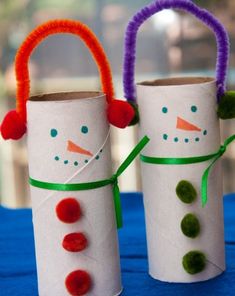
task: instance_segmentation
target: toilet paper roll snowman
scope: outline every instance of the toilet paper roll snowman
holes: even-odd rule
[[[88,92],[79,94],[75,93],[45,95],[38,97],[31,97],[27,103],[28,133],[28,149],[30,182],[37,261],[38,282],[40,295],[98,295],[104,293],[104,295],[118,295],[121,291],[119,256],[114,209],[111,185],[95,189],[80,191],[72,188],[73,184],[92,182],[98,180],[107,179],[112,176],[109,133],[109,126],[105,118],[106,99],[104,94]],[[54,191],[50,186],[57,186],[65,186],[65,190]],[[66,114],[61,117],[66,108]],[[93,116],[86,116],[89,112]]]
[[[187,283],[207,280],[220,274],[225,270],[222,176],[220,158],[224,153],[228,145],[235,139],[235,134],[228,139],[220,146],[220,134],[219,117],[225,119],[235,117],[235,99],[234,92],[225,92],[225,82],[229,50],[229,44],[227,32],[217,19],[204,9],[200,8],[190,1],[184,0],[159,0],[153,2],[136,13],[130,21],[126,31],[124,59],[124,90],[126,99],[136,110],[135,122],[139,119],[139,136],[146,134],[151,140],[140,156],[143,186],[149,266],[149,273],[153,278],[169,282],[182,282]],[[216,78],[198,77],[160,79],[155,81],[148,81],[134,84],[135,49],[137,32],[143,22],[156,13],[169,8],[180,9],[190,13],[205,24],[215,33],[218,49]]]
[[[119,114],[124,114],[116,119],[116,125],[123,127],[131,121],[134,114],[133,108],[126,102],[114,100],[111,72],[104,50],[94,35],[87,26],[77,21],[63,20],[55,20],[43,24],[34,30],[23,43],[17,53],[15,62],[17,83],[17,109],[9,112],[4,119],[1,126],[1,133],[4,139],[19,139],[27,131],[30,184],[32,205],[38,280],[39,296],[54,295],[58,296],[73,295],[96,295],[110,296],[119,295],[122,291],[117,234],[116,228],[122,226],[122,221],[117,178],[141,150],[148,140],[146,137],[134,150],[113,176],[111,168],[110,139],[110,128],[107,118],[112,117],[112,110],[118,109]],[[58,33],[69,33],[79,36],[90,50],[99,68],[102,85],[102,92],[78,92],[58,93],[35,96],[28,99],[29,95],[29,83],[28,60],[35,47],[47,36]]]

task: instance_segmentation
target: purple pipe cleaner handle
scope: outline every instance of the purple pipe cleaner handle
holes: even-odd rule
[[[149,18],[155,14],[165,9],[170,9],[174,8],[183,10],[193,15],[213,31],[215,35],[217,44],[216,78],[217,88],[217,94],[218,100],[224,93],[226,89],[225,83],[226,79],[229,54],[229,39],[228,34],[224,27],[211,13],[204,9],[200,8],[192,2],[188,0],[157,0],[142,9],[133,16],[128,25],[126,30],[123,74],[124,96],[130,102],[136,102],[135,83],[134,79],[135,69],[135,60],[137,32],[141,25]]]

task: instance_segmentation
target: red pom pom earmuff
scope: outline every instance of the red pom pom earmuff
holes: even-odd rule
[[[2,122],[1,127],[1,132],[3,139],[7,140],[8,139],[18,140],[19,139],[26,133],[27,128],[25,123],[20,116],[16,111],[17,110],[10,110],[5,116]]]
[[[135,111],[134,109],[128,102],[119,100],[114,100],[108,105],[107,112],[107,117],[109,122],[113,125],[120,128],[124,128],[128,126],[131,123],[135,116]]]

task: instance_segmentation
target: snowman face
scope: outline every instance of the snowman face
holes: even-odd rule
[[[49,133],[50,141],[53,141],[56,153],[52,157],[55,162],[61,165],[68,166],[81,167],[89,161],[98,151],[92,151],[84,144],[82,145],[78,142],[87,143],[86,139],[90,136],[89,133],[91,133],[90,129],[88,125],[81,125],[80,129],[74,134],[73,139],[70,137],[67,138],[62,135],[59,128],[50,128]],[[95,160],[99,160],[102,150],[100,150],[98,155],[96,155]],[[60,147],[60,152],[56,150],[56,145],[55,141]]]
[[[171,127],[171,131],[166,131],[168,130],[163,131],[162,137],[162,141],[169,142],[178,143],[178,142],[187,144],[194,143],[199,143],[207,136],[208,132],[206,127],[200,125],[201,120],[200,115],[200,107],[196,104],[192,104],[184,104],[184,109],[186,108],[188,110],[181,110],[181,108],[173,107],[172,105],[168,106],[164,104],[161,109],[161,116],[163,121],[167,119],[174,125]]]
[[[38,98],[41,100],[29,100],[27,104],[27,111],[28,127],[27,136],[30,177],[40,180],[50,180],[50,182],[60,183],[64,182],[74,174],[81,171],[73,181],[85,182],[92,178],[93,174],[97,172],[95,178],[101,179],[110,174],[110,167],[108,166],[103,169],[105,161],[109,161],[110,157],[109,134],[109,125],[106,119],[106,111],[107,105],[105,95],[96,92],[92,93],[88,92],[77,93],[49,94]]]
[[[184,78],[182,82],[180,78],[174,78],[162,82],[157,85],[157,81],[154,85],[148,84],[137,84],[137,99],[140,115],[140,136],[147,134],[150,139],[149,143],[145,149],[144,153],[149,156],[170,157],[188,157],[198,155],[206,155],[212,153],[217,150],[220,144],[219,131],[219,120],[217,114],[217,104],[216,93],[217,89],[215,80],[210,78]]]

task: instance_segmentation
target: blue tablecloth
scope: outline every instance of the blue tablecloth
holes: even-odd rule
[[[227,271],[215,279],[200,283],[190,284],[169,284],[154,280],[147,274],[147,257],[144,220],[142,198],[142,194],[132,193],[122,194],[122,201],[125,227],[119,231],[122,272],[122,276],[124,288],[123,296],[186,296],[214,296],[221,295],[226,296],[235,295],[235,194],[228,195],[224,197],[225,213],[225,230]],[[33,235],[31,216],[31,210],[27,209],[16,210],[12,210],[0,207],[0,296],[38,296]]]

